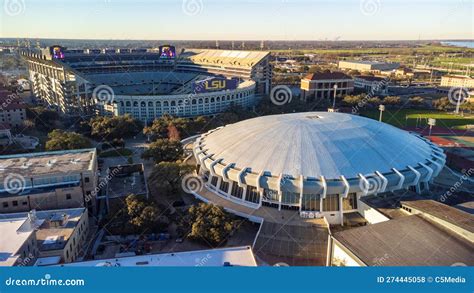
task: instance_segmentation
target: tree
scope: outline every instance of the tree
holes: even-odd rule
[[[155,140],[159,138],[163,138],[167,137],[169,121],[170,121],[171,117],[167,115],[165,115],[161,117],[154,120],[151,126],[143,128],[143,133],[148,136],[151,140]]]
[[[86,138],[80,134],[73,132],[68,132],[58,129],[56,129],[48,134],[48,140],[46,143],[46,150],[50,151],[59,150],[71,150],[76,149],[91,148],[91,142]]]
[[[166,195],[170,195],[178,193],[183,177],[188,174],[196,170],[194,166],[177,162],[161,162],[155,166],[150,176],[150,183],[155,186],[157,190],[163,190]]]
[[[147,200],[143,197],[131,194],[126,197],[125,202],[125,213],[128,217],[128,223],[137,229],[136,232],[141,233],[148,231],[153,231],[162,229],[168,221],[166,217],[162,216],[160,211],[154,202]]]
[[[381,104],[381,100],[377,97],[372,97],[368,99],[367,98],[367,103],[368,103],[373,106],[376,106]]]
[[[432,102],[433,107],[434,107],[439,110],[448,110],[451,108],[453,108],[453,105],[452,105],[447,97],[442,97],[444,98],[437,99]]]
[[[350,95],[345,95],[343,99],[343,103],[348,104],[346,105],[354,106],[361,102],[363,99],[361,95],[354,95],[356,96]]]
[[[128,114],[121,116],[108,117],[104,116],[99,116],[92,118],[90,122],[91,130],[91,136],[99,138],[105,138],[109,140],[121,138],[128,138],[133,136],[139,133],[142,128],[142,123],[139,121],[133,118]]]
[[[45,130],[49,131],[59,126],[59,114],[55,111],[42,107],[36,107],[32,108],[27,108],[26,115],[29,120],[31,120],[38,129]]]
[[[214,247],[223,244],[227,239],[234,228],[235,222],[234,218],[220,207],[212,204],[200,203],[199,205],[190,207],[186,216],[181,224],[184,231],[188,231],[185,236],[189,239],[209,244]]]
[[[398,96],[388,96],[383,99],[383,103],[386,105],[397,105],[401,104],[401,98]]]
[[[181,141],[180,132],[174,124],[169,124],[168,127],[168,138],[173,141]]]
[[[159,139],[151,144],[150,144],[149,148],[144,151],[142,155],[142,159],[153,159],[155,162],[157,164],[164,161],[166,162],[170,162],[179,160],[183,156],[184,152],[182,145],[180,141],[165,139]]]
[[[424,98],[417,96],[415,97],[413,97],[409,99],[410,104],[414,106],[420,106],[424,104]]]

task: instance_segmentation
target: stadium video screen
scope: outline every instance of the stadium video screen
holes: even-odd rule
[[[197,93],[203,93],[217,91],[228,90],[232,90],[237,88],[238,84],[238,79],[213,78],[212,78],[211,79],[203,80],[195,82],[194,87],[194,92]]]
[[[54,46],[50,48],[51,52],[51,53],[54,59],[64,59],[64,55],[63,48],[60,46]]]
[[[165,59],[174,59],[176,56],[176,50],[174,46],[164,45],[165,46],[160,46],[159,49],[160,58]]]

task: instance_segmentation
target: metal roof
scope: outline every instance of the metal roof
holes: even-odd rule
[[[392,172],[392,167],[401,170],[406,169],[408,165],[416,166],[420,163],[424,163],[433,156],[433,147],[421,138],[387,124],[370,119],[349,114],[322,112],[308,112],[291,114],[265,116],[247,120],[232,124],[202,136],[201,147],[216,160],[222,159],[222,163],[227,165],[234,163],[236,168],[242,169],[250,168],[252,173],[268,172],[272,175],[284,174],[296,177],[301,176],[318,178],[323,175],[328,179],[339,179],[342,174],[347,178],[355,178],[359,173],[368,174],[377,171],[381,173]]]

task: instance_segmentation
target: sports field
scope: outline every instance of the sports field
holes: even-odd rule
[[[403,109],[387,109],[383,114],[383,122],[393,125],[400,128],[413,127],[417,126],[424,129],[428,124],[428,118],[436,118],[436,126],[450,128],[457,126],[462,126],[470,124],[474,124],[474,115],[466,116],[457,115],[451,112],[446,112],[431,110]],[[375,110],[362,111],[360,115],[378,120],[379,118],[379,111],[374,109]]]

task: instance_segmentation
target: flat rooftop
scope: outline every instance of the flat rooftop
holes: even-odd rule
[[[17,260],[19,256],[15,254],[18,252],[18,251],[28,239],[34,231],[29,225],[25,225],[25,219],[1,219],[4,217],[0,217],[0,266],[10,266],[14,265]]]
[[[409,214],[401,209],[401,201],[415,201],[425,199],[415,192],[407,190],[398,190],[400,191],[389,192],[381,194],[362,197],[361,201],[365,203],[391,219],[407,216]]]
[[[40,251],[63,249],[75,229],[82,215],[86,212],[86,208],[75,208],[73,209],[54,210],[44,211],[36,211],[36,237],[38,245]],[[4,219],[4,221],[19,221],[23,222],[27,221],[28,213],[24,213],[4,214],[0,215],[0,219]],[[61,223],[60,225],[52,225],[50,221],[57,221]]]
[[[367,265],[372,266],[382,265],[385,266],[450,266],[456,263],[463,263],[469,266],[474,266],[474,244],[452,232],[420,215],[411,215],[375,224],[334,233],[334,238]]]
[[[64,264],[60,266],[91,267],[97,267],[110,266],[114,267],[151,266],[183,266],[187,267],[200,266],[222,267],[223,266],[258,266],[250,246],[244,246],[242,247],[237,247],[195,251],[179,252],[175,253],[157,254],[144,255],[111,259],[88,261]]]
[[[412,208],[420,211],[424,213],[445,221],[462,228],[474,234],[474,215],[470,214],[467,212],[461,210],[433,200],[417,200],[415,201],[402,201],[401,204],[406,207]]]
[[[18,174],[26,178],[37,177],[51,174],[64,173],[71,173],[80,172],[86,170],[92,170],[93,162],[95,155],[96,149],[83,149],[79,150],[57,151],[50,152],[30,153],[26,154],[8,155],[0,156],[0,183],[11,173]]]

